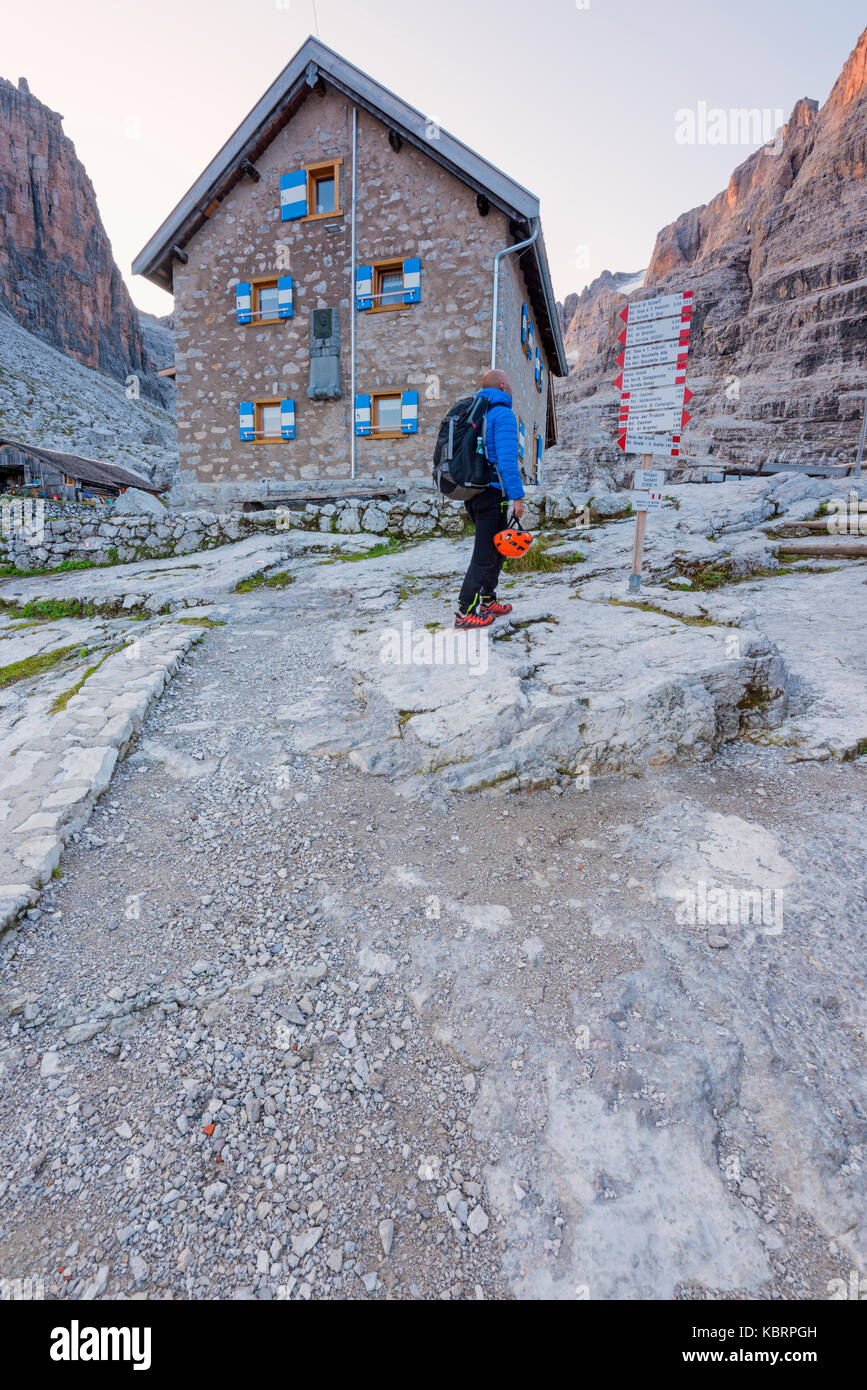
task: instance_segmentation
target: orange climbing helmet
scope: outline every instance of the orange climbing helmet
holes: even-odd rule
[[[525,554],[533,543],[533,538],[531,534],[523,529],[520,522],[513,514],[507,525],[507,529],[495,534],[494,539],[495,548],[504,556],[508,558],[517,558]]]

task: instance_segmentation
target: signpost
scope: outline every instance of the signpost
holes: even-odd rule
[[[682,429],[692,417],[685,407],[694,394],[686,388],[686,368],[693,304],[692,290],[629,304],[619,314],[625,325],[618,337],[623,349],[616,359],[621,371],[614,383],[621,389],[617,446],[626,454],[641,454],[641,469],[636,472],[634,483],[634,503],[636,507],[636,531],[629,588],[633,592],[640,591],[643,548],[648,510],[662,509],[663,470],[649,467],[655,457],[679,458]]]

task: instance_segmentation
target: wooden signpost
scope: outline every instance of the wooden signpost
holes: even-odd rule
[[[693,395],[686,386],[686,366],[691,324],[693,294],[687,291],[627,305],[619,315],[626,325],[618,337],[624,349],[616,359],[622,370],[615,382],[622,392],[618,421],[618,445],[625,454],[641,454],[641,468],[635,475],[636,530],[629,587],[632,592],[640,591],[642,558],[648,511],[662,508],[663,472],[650,466],[655,458],[679,458],[681,431],[691,417],[684,407]]]

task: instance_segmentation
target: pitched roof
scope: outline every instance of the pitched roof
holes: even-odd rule
[[[173,248],[182,248],[207,219],[214,200],[222,200],[245,175],[244,163],[253,164],[319,83],[331,85],[462,180],[506,214],[516,226],[515,241],[522,240],[538,224],[540,213],[538,198],[443,129],[434,140],[428,139],[429,119],[311,35],[133,261],[132,270],[171,292]],[[533,247],[519,254],[552,368],[564,376],[568,371],[549,268],[541,231]]]
[[[8,438],[0,437],[0,450],[7,447],[33,456],[81,482],[92,484],[96,486],[121,488],[132,487],[155,494],[159,491],[153,487],[149,479],[114,464],[54,450]]]

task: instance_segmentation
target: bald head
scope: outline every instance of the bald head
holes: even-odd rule
[[[492,369],[485,372],[482,379],[482,389],[497,389],[502,391],[511,396],[512,392],[511,383],[506,373],[498,369]]]

